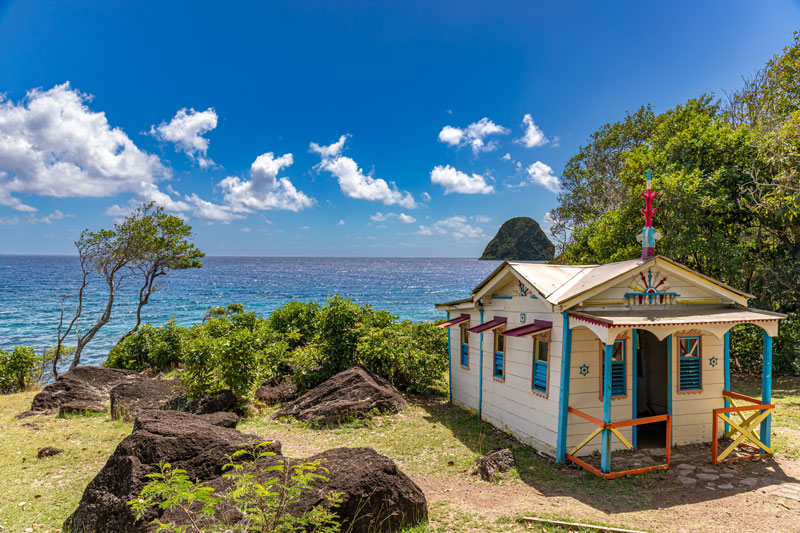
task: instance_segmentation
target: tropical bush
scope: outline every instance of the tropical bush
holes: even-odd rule
[[[760,373],[763,354],[763,330],[755,325],[742,325],[731,329],[731,364],[733,370],[748,373]],[[800,313],[789,313],[787,320],[781,321],[778,336],[774,339],[773,352],[773,374],[789,374],[800,375]]]
[[[387,311],[374,309],[369,305],[359,305],[349,299],[336,295],[326,302],[319,312],[318,319],[318,339],[319,347],[324,355],[322,365],[325,372],[329,376],[344,370],[357,363],[356,351],[359,340],[370,328],[382,328],[390,326],[395,322],[395,318]]]
[[[25,391],[30,389],[39,383],[43,375],[42,366],[42,357],[38,356],[34,348],[25,346],[15,346],[10,354],[0,349],[0,393],[4,394]]]
[[[381,328],[369,328],[359,340],[357,348],[357,356],[360,362],[374,372],[385,377],[399,389],[420,392],[432,389],[442,380],[448,364],[446,332],[430,323],[414,323],[406,321]]]
[[[319,304],[312,302],[305,303],[297,301],[291,301],[270,313],[269,323],[272,330],[283,335],[292,348],[305,345],[311,342],[316,338],[318,327],[317,321],[319,316],[320,308]]]
[[[163,371],[168,371],[175,368],[183,359],[184,345],[187,340],[188,329],[177,325],[173,317],[164,326],[154,327],[149,324],[145,324],[125,338],[112,349],[104,366],[115,368],[133,369],[139,371],[151,368]]]
[[[208,531],[289,532],[309,531],[332,533],[341,530],[333,510],[342,501],[340,493],[330,492],[326,494],[322,502],[299,516],[294,516],[286,510],[307,491],[314,490],[312,483],[319,481],[327,482],[327,470],[317,461],[288,464],[286,459],[268,460],[277,454],[262,450],[270,442],[265,442],[253,447],[240,450],[228,457],[228,462],[223,468],[223,477],[232,481],[232,488],[216,496],[213,488],[190,480],[185,470],[174,468],[168,463],[159,464],[159,472],[147,475],[151,480],[143,488],[138,499],[128,502],[139,520],[152,508],[179,512],[190,525],[180,526],[155,519],[151,524],[159,527],[156,531],[190,531],[198,533]],[[235,513],[218,512],[221,503],[239,512],[234,522],[229,521]]]

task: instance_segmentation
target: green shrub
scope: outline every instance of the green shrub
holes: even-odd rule
[[[316,386],[324,381],[332,375],[325,372],[322,365],[324,358],[323,353],[317,345],[309,344],[292,350],[290,362],[293,372],[292,379],[300,391],[308,390]]]
[[[315,531],[322,533],[338,532],[340,528],[333,511],[342,501],[341,493],[329,492],[310,510],[299,516],[293,515],[287,511],[306,492],[315,490],[311,483],[330,480],[323,475],[328,471],[317,461],[288,463],[284,458],[269,460],[277,454],[261,450],[270,442],[264,443],[235,452],[222,469],[228,473],[222,475],[234,483],[231,489],[215,497],[213,488],[190,480],[185,470],[173,468],[169,463],[160,463],[158,472],[146,476],[151,479],[143,488],[138,499],[127,502],[139,520],[153,507],[179,513],[190,526],[177,526],[173,523],[164,523],[157,519],[151,522],[159,530],[195,531],[238,531],[283,532]],[[223,502],[238,513],[218,512],[217,507]]]
[[[212,319],[204,324],[194,326],[190,331],[184,355],[184,368],[181,374],[181,379],[191,398],[196,398],[205,394],[230,388],[236,397],[240,408],[249,403],[256,388],[265,379],[275,374],[279,365],[289,357],[289,345],[270,329],[265,322],[245,322],[250,325],[257,324],[257,328],[241,327],[243,322],[237,322],[236,317],[242,315],[231,315],[226,317]]]
[[[305,345],[313,341],[317,334],[318,327],[317,323],[320,307],[317,303],[311,302],[305,303],[297,301],[290,301],[271,313],[269,319],[270,327],[277,333],[284,335],[291,348]]]
[[[39,383],[42,377],[42,357],[37,355],[34,348],[25,346],[15,346],[10,354],[0,349],[0,393],[10,393],[26,391]]]
[[[385,377],[399,389],[420,392],[431,390],[442,380],[448,364],[446,332],[430,323],[413,323],[406,321],[381,328],[371,328],[360,338],[357,350],[358,359],[370,370]]]
[[[188,333],[188,329],[177,325],[174,318],[162,326],[154,327],[149,324],[143,325],[112,349],[107,360],[103,365],[112,368],[120,368],[131,369],[139,371],[151,368],[163,371],[174,369],[183,359],[184,346]]]
[[[371,328],[382,328],[387,327],[394,323],[395,317],[386,311],[373,309],[369,304],[360,306],[350,299],[346,299],[339,295],[335,295],[319,310],[318,329],[319,346],[324,355],[323,366],[328,375],[332,375],[348,368],[357,363],[356,352],[358,341],[365,332]]]

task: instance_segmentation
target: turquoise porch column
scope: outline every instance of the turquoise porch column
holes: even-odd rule
[[[763,333],[763,354],[762,377],[762,404],[767,404],[771,403],[772,387],[772,363],[773,339],[765,330]],[[767,447],[771,447],[771,413],[766,419],[761,422],[760,439]]]
[[[480,352],[479,363],[479,398],[478,411],[479,419],[482,419],[482,396],[483,374],[483,333],[479,333],[479,348]],[[480,311],[480,323],[483,324],[483,318],[484,312],[482,308]]]
[[[571,355],[571,331],[569,327],[569,316],[567,312],[562,312],[563,319],[562,344],[562,356],[560,388],[558,424],[557,449],[557,462],[561,464],[565,462],[567,436],[568,432],[568,419]]]
[[[724,390],[729,391],[731,386],[730,375],[730,330],[724,334],[724,357],[723,361],[724,369]],[[724,403],[724,407],[726,408],[730,407],[729,399],[725,398]],[[724,430],[726,434],[730,429],[727,421],[724,425]]]
[[[449,387],[449,402],[452,403],[452,360],[451,337],[451,328],[447,327],[448,353],[448,365]],[[447,315],[447,320],[450,321],[450,313],[448,310]]]
[[[607,423],[611,423],[611,401],[612,397],[611,376],[611,368],[613,352],[613,345],[605,344],[604,347],[603,384],[603,422]],[[601,469],[603,473],[610,473],[611,451],[611,430],[605,429],[601,433],[602,437],[601,458]]]

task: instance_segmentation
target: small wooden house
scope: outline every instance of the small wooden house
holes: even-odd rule
[[[641,259],[598,265],[568,265],[504,262],[464,299],[436,305],[449,315],[443,327],[449,328],[451,401],[560,462],[570,460],[606,478],[669,466],[669,449],[674,445],[714,442],[713,462],[724,460],[735,447],[746,441],[761,454],[770,452],[772,338],[777,335],[781,314],[749,308],[747,294],[653,252],[658,234],[652,229],[652,193],[648,175],[646,224],[641,237],[643,251]],[[763,329],[763,375],[761,400],[730,392],[730,328],[747,322]],[[666,464],[624,472],[611,472],[611,451],[638,448],[641,443],[665,447]],[[720,453],[715,446],[723,428],[734,444]],[[584,458],[596,450],[601,452],[600,469],[589,464]]]

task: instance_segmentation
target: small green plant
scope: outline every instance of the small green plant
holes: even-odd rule
[[[154,327],[149,324],[145,324],[126,337],[112,349],[104,366],[112,368],[123,368],[141,371],[150,368],[163,371],[173,370],[182,360],[188,333],[188,329],[177,325],[174,318],[162,326]]]
[[[321,533],[339,532],[340,527],[332,510],[342,502],[341,495],[332,491],[327,494],[324,502],[297,516],[290,514],[287,509],[305,492],[313,489],[312,483],[330,481],[323,475],[328,471],[317,461],[290,463],[285,458],[273,459],[277,455],[265,449],[271,442],[263,442],[254,446],[244,448],[231,455],[223,469],[228,472],[222,476],[233,484],[226,490],[216,495],[213,488],[191,481],[185,470],[173,468],[169,463],[159,464],[159,472],[147,475],[151,479],[142,490],[138,499],[128,502],[138,520],[154,508],[171,511],[177,510],[185,519],[185,524],[165,523],[157,519],[150,522],[158,527],[157,531],[201,532],[212,531],[283,532],[315,531]],[[223,504],[238,511],[237,518],[231,519],[231,513],[220,512]]]
[[[37,355],[34,348],[25,346],[15,346],[10,354],[0,349],[0,393],[10,393],[26,391],[39,383],[43,375],[42,368],[42,357]]]

